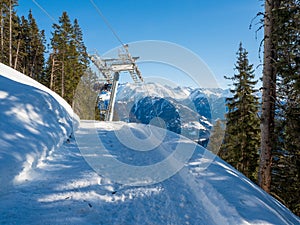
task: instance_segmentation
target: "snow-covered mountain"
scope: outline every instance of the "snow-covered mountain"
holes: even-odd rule
[[[117,113],[120,120],[125,121],[149,124],[153,118],[159,117],[164,121],[161,121],[162,124],[155,124],[158,126],[165,126],[169,130],[185,136],[201,144],[205,147],[208,141],[213,122],[217,119],[224,119],[225,109],[225,98],[229,96],[230,94],[228,90],[199,88],[194,89],[189,87],[172,87],[167,85],[163,85],[159,83],[133,84],[127,83],[119,86],[117,96]]]
[[[70,107],[57,95],[28,77],[0,64],[0,215],[0,224],[36,225],[69,224],[73,225],[124,224],[152,225],[169,224],[211,225],[268,224],[300,224],[300,219],[272,197],[263,191],[244,176],[229,165],[194,142],[178,134],[150,125],[120,122],[81,121],[78,130],[70,137],[76,126],[77,120]],[[134,148],[150,146],[149,151],[141,151]],[[148,138],[155,133],[165,134],[156,138]],[[188,150],[192,154],[181,163]],[[160,165],[165,166],[158,171]]]

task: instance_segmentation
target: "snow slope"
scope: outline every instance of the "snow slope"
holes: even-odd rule
[[[31,174],[32,168],[36,167],[51,151],[59,147],[67,137],[71,134],[72,130],[73,113],[71,108],[62,98],[34,80],[2,64],[0,66],[0,164],[0,192],[4,191],[12,185],[32,178],[33,174]]]
[[[0,133],[0,224],[81,224],[149,224],[153,225],[160,224],[206,224],[300,224],[300,220],[285,207],[227,164],[198,145],[180,135],[166,131],[162,142],[145,152],[135,150],[126,145],[119,134],[130,130],[140,138],[144,146],[152,146],[155,139],[149,139],[149,126],[154,133],[161,128],[148,125],[119,122],[108,123],[91,121],[81,121],[79,128],[75,134],[76,140],[72,137],[65,141],[72,131],[72,111],[63,106],[65,103],[46,89],[41,90],[33,81],[0,64],[0,66],[0,80]],[[146,181],[152,184],[132,185],[132,178],[124,170],[123,178],[128,178],[128,184],[115,183],[113,176],[96,173],[87,157],[101,160],[101,164],[97,164],[98,169],[105,171],[112,159],[121,161],[126,165],[135,166],[138,174],[143,165],[155,165],[179,147],[184,145],[184,149],[194,149],[193,154],[180,170],[170,177],[156,183],[146,178]],[[155,171],[149,174],[155,180],[166,171]],[[101,144],[100,146],[92,140],[91,134],[96,134]],[[85,150],[99,154],[85,155]],[[28,85],[22,84],[21,79],[25,79]],[[145,177],[139,177],[143,182]],[[179,166],[174,164],[170,168]]]

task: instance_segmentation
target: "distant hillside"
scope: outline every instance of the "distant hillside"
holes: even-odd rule
[[[116,109],[118,117],[121,121],[134,122],[149,124],[153,118],[160,117],[164,122],[160,121],[160,123],[155,125],[165,127],[169,130],[185,136],[199,143],[204,146],[206,146],[209,139],[210,131],[212,125],[216,119],[224,119],[225,109],[225,98],[231,95],[228,90],[218,89],[197,88],[195,89],[188,87],[172,87],[156,83],[149,83],[141,85],[127,83],[119,86],[117,96],[117,104]]]

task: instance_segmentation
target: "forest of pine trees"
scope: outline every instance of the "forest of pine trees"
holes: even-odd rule
[[[53,24],[53,30],[50,42],[50,48],[48,53],[49,57],[45,59],[47,48],[47,43],[44,30],[40,30],[30,10],[27,16],[18,16],[15,9],[18,4],[18,0],[0,0],[1,9],[0,16],[1,29],[0,33],[1,43],[1,50],[0,61],[5,64],[27,75],[40,82],[62,96],[68,103],[72,105],[73,97],[81,76],[85,73],[89,65],[89,60],[83,40],[83,35],[77,19],[71,22],[67,12],[63,12],[57,24]]]
[[[261,101],[257,98],[255,84],[253,66],[249,63],[247,50],[240,44],[237,54],[236,74],[227,78],[232,81],[232,97],[227,99],[227,108],[226,121],[217,121],[212,134],[209,149],[224,159],[259,185],[267,192],[271,194],[292,210],[295,214],[300,215],[300,181],[299,177],[300,169],[300,4],[299,0],[264,0],[265,11],[257,15],[262,15],[261,24],[264,29],[263,52],[262,97]],[[80,104],[93,105],[96,97],[91,90],[96,76],[89,68],[89,60],[83,38],[83,33],[76,18],[73,22],[64,11],[56,24],[53,24],[51,40],[46,40],[45,31],[40,29],[31,11],[26,15],[17,15],[16,8],[19,0],[0,0],[0,62],[5,64],[39,81],[63,97],[82,118],[93,119],[95,115],[87,115],[86,109]],[[223,143],[219,152],[218,146],[221,142]],[[222,124],[226,125],[225,132]]]
[[[1,43],[1,54],[0,56],[1,62],[12,67],[17,70],[39,81],[40,81],[44,68],[45,38],[44,31],[39,29],[35,20],[30,10],[27,17],[18,17],[16,13],[15,8],[17,5],[17,1],[1,0],[1,8],[0,17],[1,29],[0,33]]]

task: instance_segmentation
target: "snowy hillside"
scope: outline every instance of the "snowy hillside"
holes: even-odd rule
[[[5,190],[14,184],[30,179],[31,168],[38,166],[47,156],[49,152],[59,147],[62,143],[72,132],[72,110],[65,101],[57,95],[33,80],[1,64],[0,69],[0,109],[1,113],[0,128],[0,191]]]
[[[235,224],[299,224],[300,220],[285,207],[227,164],[192,141],[178,134],[153,126],[133,123],[115,122],[110,123],[90,121],[81,121],[78,130],[69,138],[72,131],[72,110],[61,98],[32,80],[0,64],[0,215],[0,224],[31,224],[35,225],[86,224],[158,225],[165,224],[179,225],[188,224],[192,225]]]

